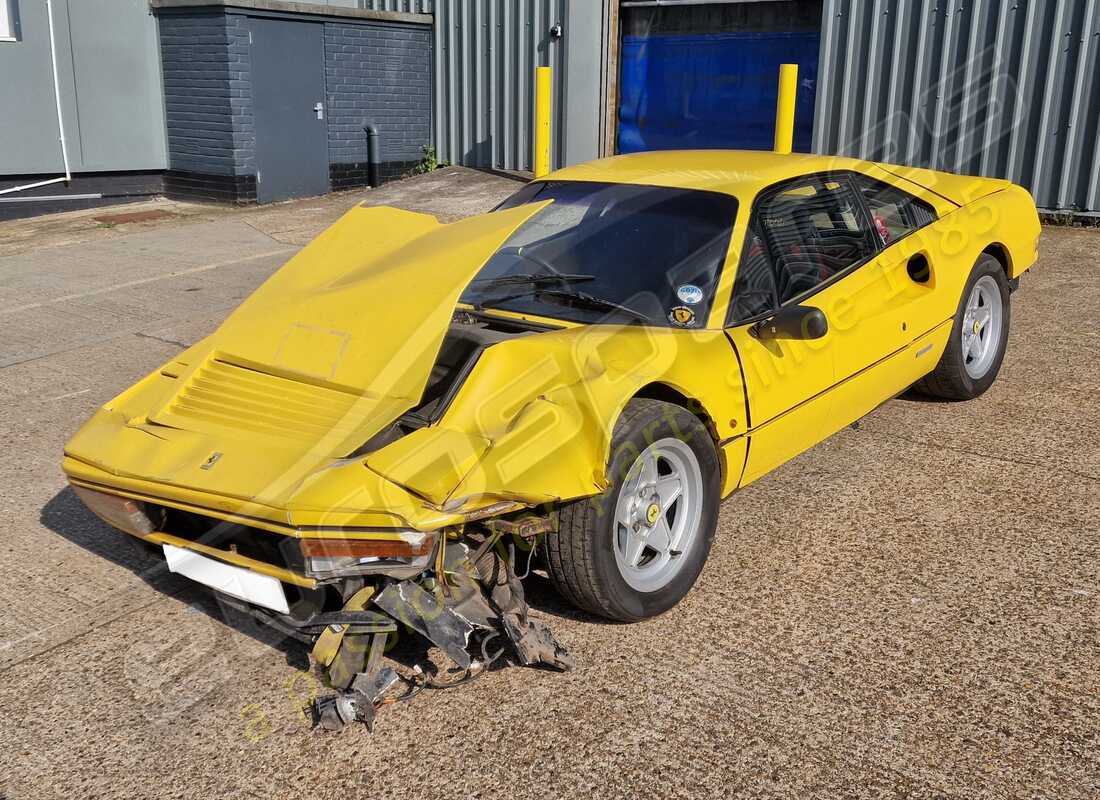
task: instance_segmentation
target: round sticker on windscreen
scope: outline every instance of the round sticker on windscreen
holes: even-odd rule
[[[703,299],[703,293],[702,289],[695,285],[687,284],[679,287],[676,293],[679,300],[684,303],[690,305],[694,305],[700,303]]]

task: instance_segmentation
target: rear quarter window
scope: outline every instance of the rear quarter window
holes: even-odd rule
[[[898,188],[862,175],[856,175],[856,182],[874,223],[876,235],[882,246],[887,246],[935,220],[937,216],[930,205]]]

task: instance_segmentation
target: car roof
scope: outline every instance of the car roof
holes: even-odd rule
[[[567,167],[549,174],[543,180],[567,180],[638,184],[715,191],[737,196],[744,200],[751,199],[761,189],[774,183],[806,174],[837,170],[867,171],[868,162],[847,157],[792,153],[781,154],[765,151],[735,150],[664,150],[616,156]]]

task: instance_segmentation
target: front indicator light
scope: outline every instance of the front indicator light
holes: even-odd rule
[[[424,534],[416,541],[394,540],[311,539],[303,539],[300,543],[302,554],[308,558],[413,558],[430,554],[434,548],[435,536]]]
[[[127,498],[72,485],[74,491],[86,507],[107,523],[129,534],[142,537],[154,532],[154,525],[144,509],[144,504]]]
[[[436,533],[403,532],[400,539],[363,540],[359,539],[301,539],[300,544],[307,575],[316,579],[328,579],[369,575],[382,575],[403,579],[413,577],[428,567],[432,559],[438,537]]]

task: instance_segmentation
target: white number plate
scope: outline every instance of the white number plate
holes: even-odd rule
[[[193,551],[165,544],[163,550],[170,571],[182,575],[232,597],[282,613],[290,613],[282,583],[275,578],[208,558]]]

